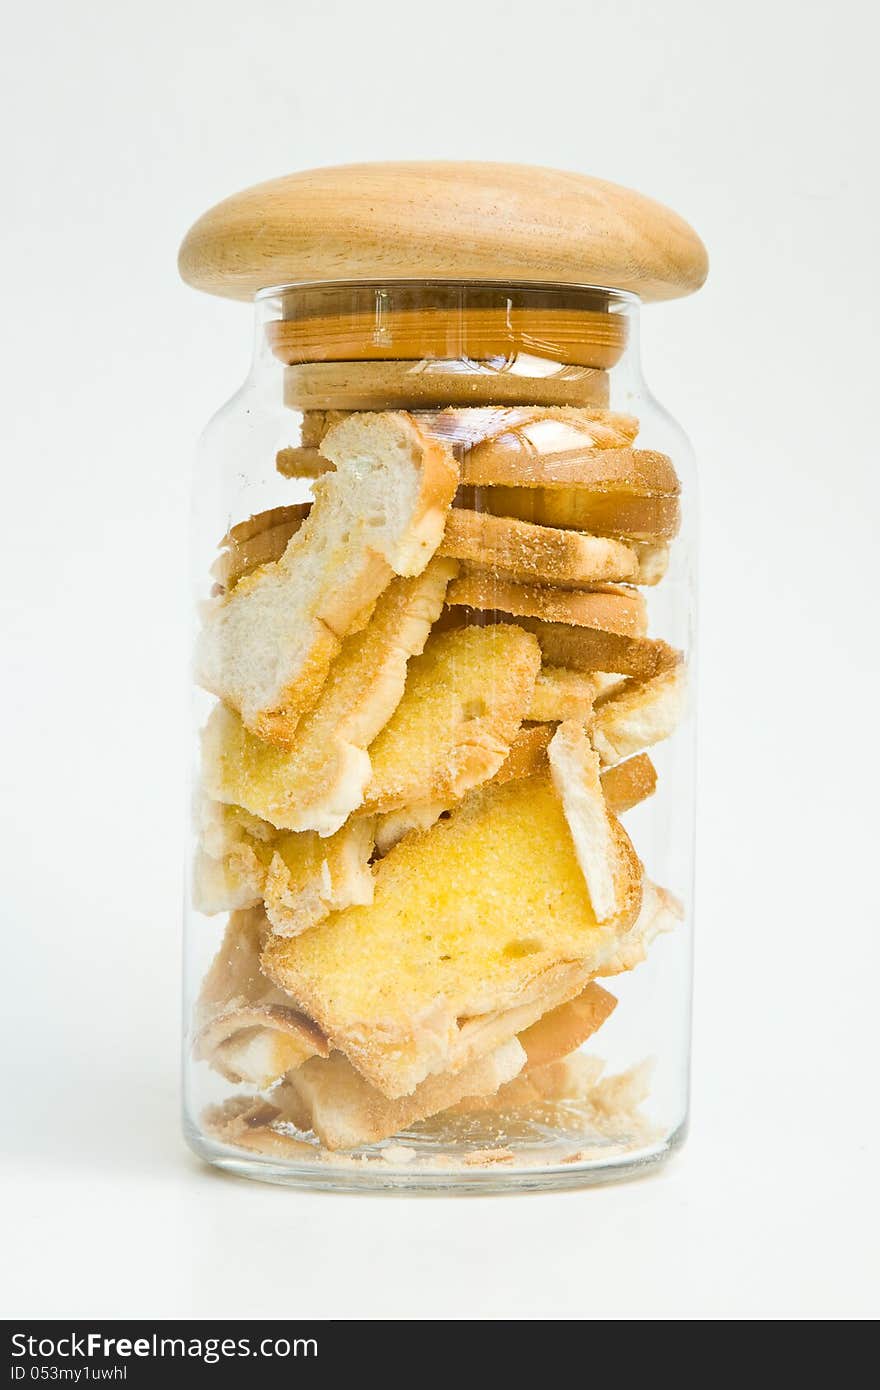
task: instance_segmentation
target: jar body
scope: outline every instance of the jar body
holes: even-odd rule
[[[196,476],[193,553],[196,612],[193,829],[186,908],[185,1121],[188,1140],[210,1162],[265,1180],[330,1187],[489,1188],[570,1186],[622,1176],[667,1155],[683,1137],[687,1117],[692,916],[695,472],[686,438],[645,389],[639,369],[636,301],[606,289],[489,284],[386,282],[282,288],[258,299],[256,356],[248,382],[205,431]]]

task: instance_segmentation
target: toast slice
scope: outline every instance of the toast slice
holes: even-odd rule
[[[247,1083],[263,1089],[313,1055],[327,1056],[328,1047],[318,1027],[290,1006],[290,1000],[261,973],[260,953],[268,934],[268,925],[262,910],[232,913],[219,950],[204,979],[195,1010],[194,1055],[234,1083]]]
[[[603,581],[636,580],[640,569],[639,559],[634,549],[617,540],[552,528],[457,507],[449,513],[440,552],[468,562],[472,566],[518,583],[561,586],[575,588]]]
[[[448,1108],[464,1097],[477,1094],[492,1095],[521,1070],[527,1055],[514,1037],[452,1075],[445,1074],[428,1077],[407,1096],[390,1100],[361,1076],[342,1054],[334,1051],[326,1060],[315,1057],[290,1073],[271,1098],[279,1109],[279,1118],[305,1131],[312,1130],[328,1150],[352,1149],[393,1136],[410,1125]]]
[[[681,654],[663,640],[631,636],[601,628],[576,627],[567,623],[551,622],[519,615],[516,620],[518,624],[536,635],[545,664],[588,673],[611,673],[647,680],[675,666],[681,659]]]
[[[682,661],[644,681],[627,681],[624,686],[597,697],[591,737],[604,765],[613,764],[670,736],[677,726],[683,713],[686,695],[686,667]]]
[[[537,640],[517,626],[499,624],[491,627],[472,627],[430,636],[423,652],[410,663],[404,694],[394,714],[369,748],[372,776],[364,797],[363,813],[391,812],[420,801],[456,801],[469,789],[493,776],[503,763],[531,701],[540,664]]]
[[[542,362],[540,373],[530,374],[534,360],[523,354],[506,371],[498,371],[495,362],[484,363],[458,357],[446,359],[346,361],[299,363],[287,367],[284,373],[283,403],[294,410],[335,412],[402,410],[422,411],[446,408],[452,402],[461,407],[512,405],[520,406],[526,401],[539,406],[607,407],[610,393],[609,373],[600,368],[571,364],[560,365],[550,374]]]
[[[593,981],[575,998],[547,1013],[528,1029],[517,1036],[526,1054],[526,1066],[531,1069],[544,1066],[576,1050],[600,1028],[614,1010],[618,1001],[612,994]]]
[[[363,630],[349,637],[333,665],[315,708],[302,718],[291,745],[285,749],[256,737],[232,711],[220,704],[210,716],[203,735],[203,781],[208,794],[216,800],[239,805],[279,828],[333,835],[362,800],[372,771],[367,749],[391,717],[403,696],[408,658],[422,650],[433,622],[441,610],[446,588],[455,569],[455,561],[436,557],[419,577],[394,580],[378,602],[371,620]]]
[[[644,598],[637,589],[608,584],[598,585],[587,591],[571,591],[552,587],[512,584],[484,572],[475,571],[464,573],[448,587],[447,604],[536,619],[545,622],[588,628],[628,637],[643,637],[647,626],[647,610]]]
[[[627,885],[623,855],[614,820],[608,811],[600,780],[600,763],[582,723],[573,720],[560,723],[547,748],[553,783],[561,800],[596,921],[602,923],[618,918],[624,908]]]
[[[289,745],[302,715],[313,706],[344,638],[364,625],[376,601],[394,575],[420,575],[439,544],[457,481],[457,466],[448,448],[424,435],[408,415],[387,413],[347,418],[328,432],[321,448],[336,468],[314,484],[314,503],[304,523],[291,538],[282,557],[240,579],[233,590],[210,601],[197,652],[197,672],[200,683],[240,714],[246,730],[271,741]]]
[[[261,566],[281,558],[291,538],[301,527],[310,512],[311,503],[278,506],[256,514],[230,528],[219,544],[219,554],[211,569],[211,574],[226,592],[233,588],[240,578]]]
[[[657,781],[656,769],[647,754],[641,753],[602,771],[600,779],[608,810],[616,815],[623,814],[652,795],[656,789]]]
[[[374,824],[375,847],[379,855],[383,856],[408,833],[415,830],[424,831],[449,812],[456,802],[446,799],[431,801],[417,801],[401,808],[376,817]],[[548,768],[547,749],[553,730],[549,725],[522,726],[515,736],[506,757],[496,773],[486,783],[497,785],[515,778],[529,776]]]
[[[511,431],[479,444],[464,454],[460,481],[466,486],[556,490],[583,489],[591,493],[614,496],[646,498],[677,496],[680,492],[680,484],[671,460],[660,452],[624,447],[558,447],[563,441],[576,439],[578,432],[556,422],[544,421],[526,428],[535,439],[540,433],[544,447],[526,446],[525,430]],[[557,447],[552,446],[551,436],[558,437]]]
[[[593,491],[583,486],[556,487],[484,486],[469,485],[460,487],[456,500],[457,506],[554,528],[571,529],[624,540],[657,543],[674,538],[681,526],[680,500],[677,493],[641,495],[618,491]]]
[[[269,939],[261,956],[264,971],[310,1017],[368,1080],[392,1099],[408,1094],[429,1075],[458,1070],[526,1028],[547,1010],[577,995],[605,961],[620,952],[620,941],[637,918],[641,896],[641,867],[621,826],[613,824],[619,915],[602,924],[596,919],[561,802],[548,775],[480,788],[426,832],[407,835],[377,864],[373,905],[336,913],[317,930],[291,940]]]
[[[655,586],[666,576],[670,558],[670,546],[668,540],[630,540],[626,543],[633,549],[636,555],[638,566],[636,577],[632,582],[639,586],[650,587]]]
[[[541,668],[535,684],[533,699],[526,717],[529,721],[544,722],[559,722],[566,719],[579,719],[585,722],[592,714],[593,702],[601,689],[599,681],[592,674],[546,665]]]
[[[372,901],[372,876],[369,862],[375,847],[371,821],[349,821],[334,835],[323,840],[314,832],[281,832],[239,807],[208,801],[203,812],[199,850],[194,867],[194,906],[207,915],[259,905],[262,900],[273,930],[283,935],[296,934],[320,922],[331,911]]]
[[[541,1107],[567,1101],[583,1101],[600,1078],[604,1068],[603,1060],[576,1050],[568,1056],[549,1062],[542,1066],[526,1067],[510,1082],[500,1087],[494,1095],[465,1098],[449,1110],[452,1115],[471,1115],[490,1111],[496,1113]],[[586,1122],[586,1115],[579,1117],[581,1128]]]
[[[284,477],[296,479],[314,479],[331,470],[333,466],[317,447],[301,446],[303,447],[285,447],[276,453],[276,470]]]

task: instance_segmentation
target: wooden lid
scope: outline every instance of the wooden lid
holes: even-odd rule
[[[647,302],[674,298],[696,291],[707,277],[707,251],[691,227],[668,208],[623,187],[579,174],[512,164],[436,162],[354,164],[305,171],[261,184],[230,197],[204,214],[189,231],[178,254],[181,278],[196,288],[232,299],[250,300],[261,290],[279,285],[341,280],[426,279],[506,280],[558,284],[594,284],[634,293]]]

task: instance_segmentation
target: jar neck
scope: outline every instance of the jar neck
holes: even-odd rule
[[[608,403],[611,379],[638,376],[638,301],[634,296],[602,287],[483,282],[423,281],[408,280],[286,286],[263,292],[256,300],[255,370],[284,365],[286,376],[285,394],[290,405],[298,405],[296,385],[289,394],[287,383],[307,381],[309,396],[301,403],[315,408],[366,407],[337,398],[344,364],[351,364],[351,377],[406,380],[408,386],[389,398],[389,404],[409,407],[477,403],[482,393],[491,399],[490,378],[506,403],[531,403],[531,397],[561,406]],[[326,399],[321,399],[321,381],[328,383]]]

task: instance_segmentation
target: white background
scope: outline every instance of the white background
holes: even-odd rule
[[[847,1318],[877,1314],[878,1122],[877,554],[877,13],[868,0],[635,3],[631,0],[442,0],[434,8],[389,0],[191,0],[55,2],[20,5],[6,20],[0,79],[3,141],[2,554],[2,817],[4,1236],[7,1316],[291,1316],[477,1318]],[[177,1123],[178,919],[184,796],[185,547],[189,459],[200,426],[243,376],[250,344],[249,309],[194,295],[176,281],[175,247],[190,221],[219,197],[262,178],[321,163],[419,157],[512,159],[578,169],[632,185],[673,205],[695,224],[712,252],[711,280],[699,297],[645,312],[645,368],[656,393],[690,430],[702,463],[704,515],[697,983],[693,1131],[687,1150],[655,1179],[577,1194],[465,1200],[324,1196],[250,1185],[208,1171],[184,1150]]]

